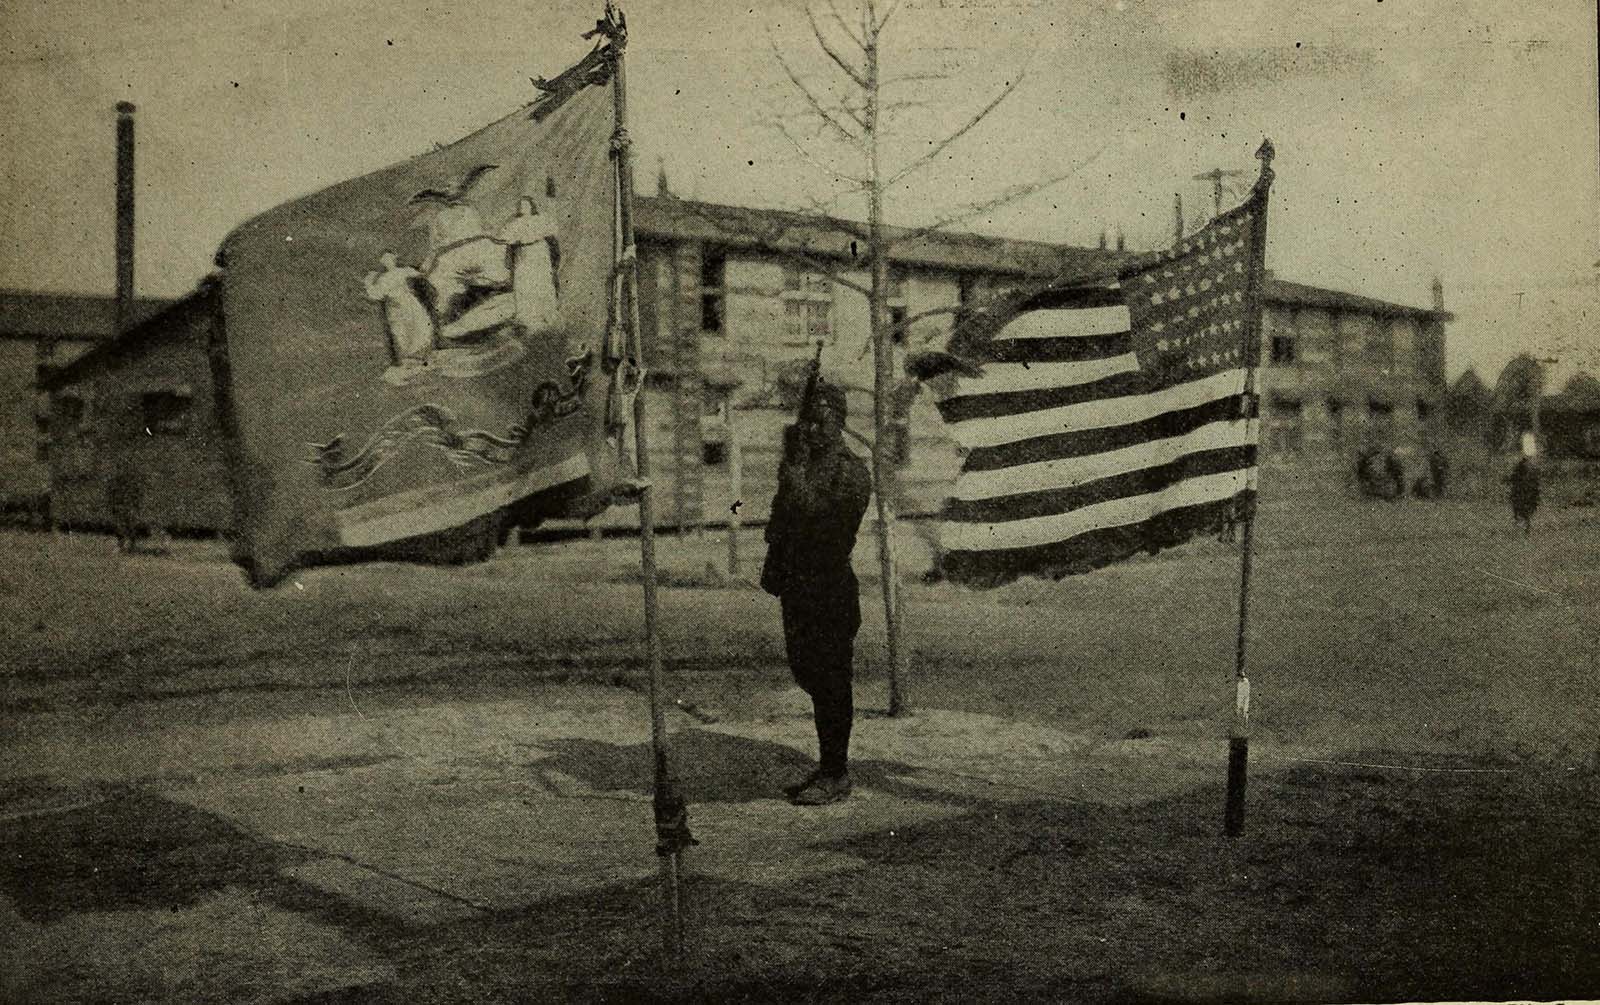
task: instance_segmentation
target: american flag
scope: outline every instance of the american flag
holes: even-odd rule
[[[1064,576],[1167,547],[1247,517],[1254,509],[1258,436],[1252,379],[1259,343],[1259,306],[1267,185],[1262,183],[1247,202],[1165,252],[1146,258],[1108,283],[1039,293],[991,323],[995,329],[979,351],[982,375],[958,378],[939,401],[940,412],[966,455],[940,528],[941,569],[948,579],[973,585],[997,585],[1025,575]]]

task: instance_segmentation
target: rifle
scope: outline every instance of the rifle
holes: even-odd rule
[[[819,340],[813,357],[808,364],[806,381],[797,410],[797,422],[784,429],[784,455],[786,459],[794,457],[800,439],[800,423],[806,415],[816,394],[820,378],[820,359],[824,347],[823,342]]]
[[[800,401],[797,415],[803,417],[814,399],[820,378],[820,361],[823,348],[823,343],[820,339],[817,343],[815,353],[808,365],[806,383]]]

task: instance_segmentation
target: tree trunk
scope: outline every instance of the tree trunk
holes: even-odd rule
[[[873,477],[877,511],[877,533],[881,582],[886,621],[889,693],[887,714],[895,717],[907,711],[899,686],[908,660],[901,635],[899,594],[893,545],[894,519],[895,460],[891,455],[889,397],[894,385],[894,348],[887,318],[888,266],[884,253],[883,226],[883,194],[878,151],[879,75],[876,31],[866,42],[865,135],[869,164],[868,249],[871,276],[869,310],[874,359]]]

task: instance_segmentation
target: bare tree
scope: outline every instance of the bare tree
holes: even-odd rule
[[[827,199],[811,199],[797,212],[764,216],[769,223],[753,234],[749,215],[715,214],[718,227],[755,237],[805,268],[867,298],[874,365],[871,449],[876,508],[876,526],[889,658],[889,714],[899,715],[908,709],[901,685],[908,667],[893,541],[897,492],[896,459],[892,452],[895,405],[909,402],[895,366],[895,345],[917,321],[956,310],[939,307],[892,324],[887,301],[890,295],[889,261],[896,247],[917,241],[1036,193],[1075,174],[1091,157],[1056,175],[1000,188],[994,196],[950,211],[925,225],[893,228],[886,221],[886,201],[891,192],[916,192],[917,175],[944,158],[1015,92],[1026,76],[1025,60],[1007,80],[941,136],[916,138],[916,152],[891,165],[885,146],[904,113],[928,107],[914,92],[953,76],[947,71],[886,74],[884,42],[901,0],[863,0],[859,8],[843,10],[837,0],[821,0],[800,8],[824,69],[808,76],[774,39],[771,51],[787,82],[792,110],[772,114],[767,123],[786,141],[800,161],[816,171],[833,192]],[[852,278],[826,250],[812,247],[816,234],[829,232],[847,239],[852,250],[864,249],[868,282]],[[843,205],[864,203],[865,223],[843,217]]]

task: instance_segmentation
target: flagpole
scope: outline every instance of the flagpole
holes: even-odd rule
[[[687,805],[672,767],[663,706],[653,507],[645,391],[642,382],[633,402],[637,477],[641,487],[638,497],[642,574],[645,614],[645,653],[648,673],[654,772],[653,805],[667,916],[663,934],[667,966],[678,967],[683,949],[683,908],[681,890],[684,851],[693,841],[687,825]],[[633,361],[643,366],[638,313],[637,258],[633,225],[631,143],[627,130],[625,56],[627,36],[625,16],[608,0],[602,20],[595,31],[608,39],[613,66],[614,130],[612,145],[618,189],[618,222],[623,252],[619,263],[623,276],[628,342]]]
[[[1245,520],[1242,539],[1239,608],[1236,643],[1234,712],[1230,732],[1229,756],[1223,830],[1228,837],[1241,836],[1244,826],[1248,764],[1250,683],[1247,674],[1247,633],[1255,516],[1259,508],[1258,490],[1249,517]],[[1247,327],[1245,335],[1246,381],[1243,405],[1248,423],[1251,410],[1256,410],[1255,420],[1259,431],[1259,409],[1256,401],[1261,342],[1261,319],[1268,197],[1274,176],[1271,166],[1275,151],[1270,141],[1265,139],[1255,155],[1263,163],[1252,198],[1259,202],[1252,225],[1247,297]]]

